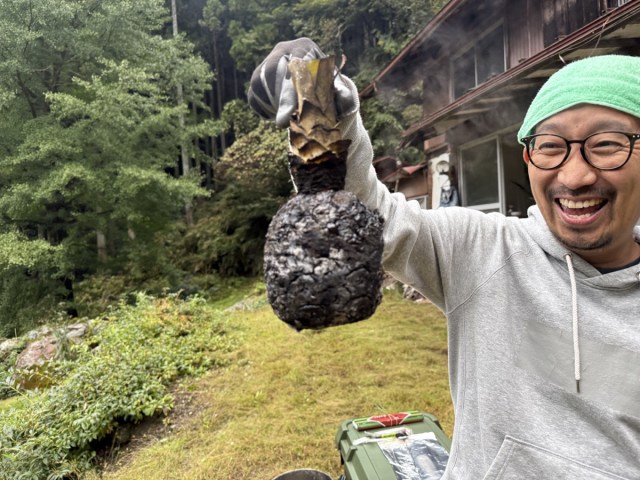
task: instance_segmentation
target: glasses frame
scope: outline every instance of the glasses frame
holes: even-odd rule
[[[594,133],[581,140],[570,140],[556,134],[549,134],[545,133],[532,135],[521,138],[521,142],[525,144],[526,151],[530,162],[537,168],[543,170],[553,170],[562,166],[567,160],[571,154],[571,144],[580,144],[580,151],[583,158],[590,166],[599,170],[606,171],[616,170],[622,168],[630,160],[634,148],[635,142],[640,139],[640,133],[633,133],[617,131],[605,131]],[[623,163],[616,167],[604,168],[594,165],[588,157],[585,150],[585,144],[591,137],[606,133],[612,133],[621,134],[627,137],[630,142],[629,152],[627,157]],[[564,158],[556,166],[550,167],[542,167],[536,164],[533,160],[530,149],[531,141],[537,137],[551,135],[560,138],[566,143],[566,153]]]

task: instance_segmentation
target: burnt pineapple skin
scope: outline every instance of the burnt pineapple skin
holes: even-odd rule
[[[360,202],[353,193],[343,190],[345,183],[347,154],[350,141],[341,137],[337,121],[333,92],[334,58],[327,57],[316,61],[307,62],[297,59],[291,61],[290,68],[298,96],[298,108],[290,123],[290,169],[298,194],[288,201],[273,218],[267,233],[264,254],[264,268],[268,299],[274,311],[279,318],[296,329],[316,329],[360,321],[370,317],[380,303],[383,272],[381,267],[383,218]]]
[[[296,329],[316,329],[360,321],[370,317],[375,311],[381,300],[381,287],[383,276],[381,261],[383,247],[382,238],[383,221],[380,215],[368,209],[350,192],[343,190],[330,190],[309,194],[298,194],[287,202],[272,220],[266,237],[264,265],[268,299],[274,311],[279,318]]]

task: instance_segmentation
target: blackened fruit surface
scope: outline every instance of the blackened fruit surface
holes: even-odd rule
[[[315,329],[360,321],[371,316],[381,301],[381,286],[383,275],[381,264],[383,245],[382,237],[383,221],[379,214],[368,209],[350,192],[341,190],[296,195],[284,205],[273,219],[266,237],[264,267],[268,298],[277,316],[282,320],[297,329]]]

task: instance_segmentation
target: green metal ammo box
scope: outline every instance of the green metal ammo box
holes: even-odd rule
[[[442,429],[436,417],[427,413],[416,411],[409,411],[385,415],[347,420],[341,424],[336,435],[336,446],[340,453],[344,469],[344,475],[340,478],[348,480],[393,480],[405,478],[419,478],[410,476],[406,477],[397,475],[397,468],[393,467],[388,457],[389,450],[383,445],[390,445],[386,440],[399,440],[426,437],[432,437],[430,441],[439,451],[440,458],[445,457],[445,462],[451,447],[451,442]],[[403,455],[403,462],[411,462],[411,455]],[[440,475],[421,477],[422,478],[440,478]],[[425,442],[421,447],[429,449]]]

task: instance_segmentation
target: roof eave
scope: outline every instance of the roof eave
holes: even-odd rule
[[[439,26],[447,19],[464,3],[469,0],[450,0],[432,19],[396,56],[392,59],[388,65],[381,70],[367,86],[363,88],[359,94],[361,98],[368,98],[374,95],[377,90],[377,84],[385,77],[393,72],[403,60],[436,31]]]
[[[581,44],[585,43],[609,32],[616,30],[626,20],[640,14],[640,2],[630,2],[602,16],[573,33],[560,40],[514,67],[491,79],[460,97],[454,102],[424,118],[401,133],[403,147],[412,142],[411,138],[419,132],[430,129],[437,121],[458,110],[463,106],[468,105],[514,80],[524,78],[533,73],[538,68],[558,55],[568,55],[571,51],[579,48]]]

